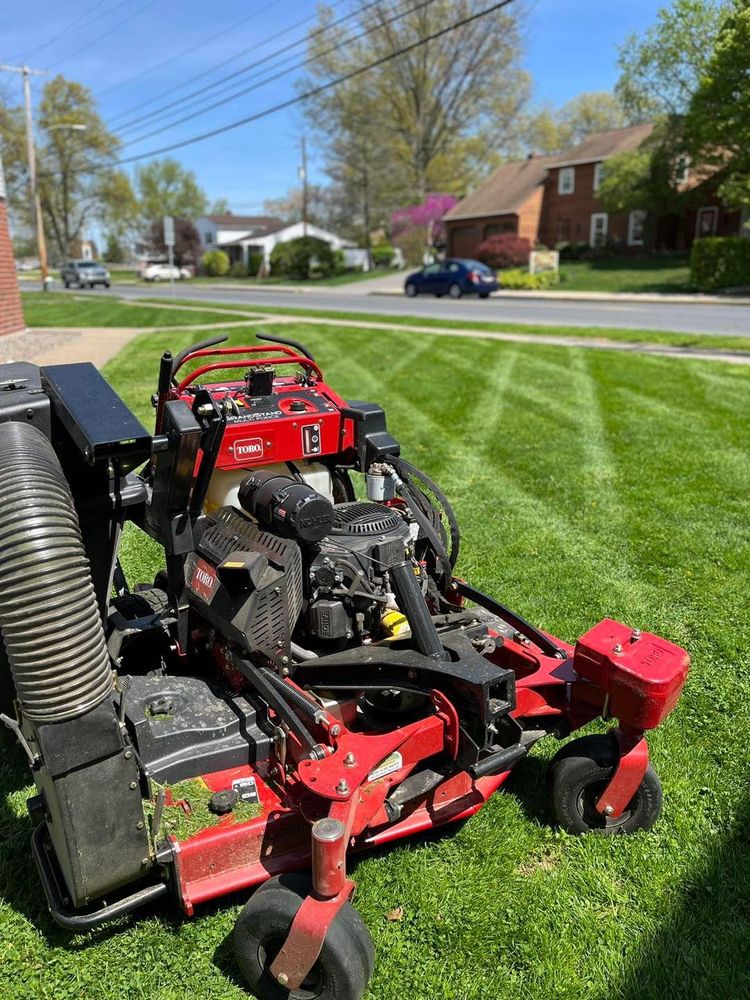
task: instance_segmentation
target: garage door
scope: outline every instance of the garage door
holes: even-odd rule
[[[478,226],[462,226],[451,229],[449,251],[450,256],[457,257],[472,258],[475,256],[477,248],[481,240],[481,234]]]

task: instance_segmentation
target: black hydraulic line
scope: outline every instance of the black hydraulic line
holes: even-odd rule
[[[198,342],[184,349],[176,355],[172,361],[171,372],[173,377],[187,356],[193,352],[209,348],[215,346],[228,340],[228,335],[223,334]]]
[[[539,629],[499,602],[462,581],[455,581],[457,591],[463,596],[496,615],[521,634],[532,640],[545,654],[563,659],[567,659],[567,652],[555,643]]]
[[[125,914],[133,911],[167,894],[168,888],[167,883],[159,883],[143,888],[132,894],[111,904],[103,906],[91,913],[71,913],[65,909],[50,862],[42,842],[46,828],[44,823],[34,829],[31,839],[32,852],[42,884],[50,914],[57,924],[69,930],[80,932],[88,931]]]
[[[408,506],[409,510],[432,545],[445,577],[444,590],[452,579],[452,567],[449,556],[438,534],[428,520],[420,506],[419,502],[409,486],[402,480],[400,484],[396,486],[397,491]]]
[[[450,502],[439,486],[426,474],[411,463],[399,456],[391,456],[389,460],[403,477],[404,473],[408,476],[418,480],[432,492],[442,506],[449,524],[451,540],[451,549],[449,555],[450,564],[454,568],[458,558],[460,546],[460,533],[456,517]]]
[[[300,342],[294,339],[274,334],[257,332],[256,339],[266,341],[273,342],[292,347],[297,350],[311,361],[316,362],[313,354]]]
[[[413,564],[406,560],[390,568],[389,573],[399,607],[408,620],[413,640],[419,652],[432,659],[445,660],[448,656],[443,647],[423,595],[415,577]]]

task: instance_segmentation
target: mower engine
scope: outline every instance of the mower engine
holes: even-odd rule
[[[256,996],[358,1000],[374,968],[371,937],[352,907],[346,856],[475,814],[541,737],[562,737],[597,718],[618,721],[613,729],[566,743],[550,765],[551,810],[558,824],[570,832],[625,833],[652,826],[661,811],[661,787],[649,760],[645,735],[674,708],[688,672],[688,654],[665,639],[606,619],[570,646],[454,575],[461,539],[455,513],[437,483],[403,458],[378,405],[341,399],[327,384],[312,354],[296,341],[265,335],[266,344],[231,349],[214,340],[162,358],[155,396],[156,428],[150,435],[91,366],[0,365],[0,653],[0,718],[24,747],[38,791],[28,804],[34,824],[32,848],[52,915],[64,927],[84,931],[169,894],[188,916],[209,899],[258,886],[236,922],[236,962]],[[153,581],[130,587],[117,556],[125,522],[159,543],[165,563]]]

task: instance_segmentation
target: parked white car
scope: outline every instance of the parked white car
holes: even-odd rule
[[[157,263],[146,266],[142,271],[140,277],[147,281],[178,280],[187,279],[191,277],[191,273],[187,268],[161,263]]]

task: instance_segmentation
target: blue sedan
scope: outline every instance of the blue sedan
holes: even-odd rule
[[[446,294],[457,300],[465,294],[478,294],[480,298],[486,298],[500,287],[495,272],[488,266],[480,262],[468,259],[448,258],[447,260],[430,264],[406,277],[404,288],[407,296],[414,297],[421,293],[430,293],[439,298]]]

